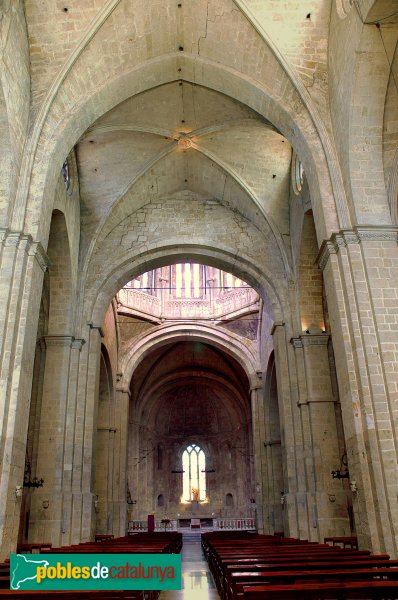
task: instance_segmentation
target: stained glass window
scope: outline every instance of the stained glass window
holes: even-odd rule
[[[183,497],[184,501],[202,501],[206,500],[206,490],[205,455],[203,450],[195,444],[190,444],[184,451],[182,457],[183,479]]]

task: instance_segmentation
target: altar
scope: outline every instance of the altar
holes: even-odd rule
[[[178,528],[200,529],[203,528],[214,528],[214,517],[200,517],[194,517],[190,518],[186,517],[178,519]]]

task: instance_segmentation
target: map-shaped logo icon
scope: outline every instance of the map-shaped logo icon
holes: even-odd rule
[[[10,586],[12,590],[19,590],[24,582],[37,579],[37,569],[39,566],[46,567],[50,565],[47,560],[34,560],[22,554],[17,554],[14,559],[13,563],[13,567],[10,579]],[[21,589],[24,589],[23,585]],[[16,566],[15,563],[15,558],[16,560]]]

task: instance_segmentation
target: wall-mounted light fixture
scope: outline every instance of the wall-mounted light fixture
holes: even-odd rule
[[[349,478],[349,473],[348,466],[347,455],[348,454],[344,453],[341,458],[340,467],[339,469],[333,470],[331,471],[332,477],[332,478],[337,479],[342,479]]]
[[[36,488],[43,487],[44,482],[43,478],[39,479],[35,476],[32,480],[31,471],[31,465],[29,457],[27,452],[26,450],[25,468],[24,472],[24,476],[23,487],[32,488]]]
[[[286,501],[285,495],[284,491],[281,491],[280,500],[281,505],[284,506]]]
[[[335,479],[340,479],[349,478],[349,473],[348,468],[345,468],[344,472],[339,469],[331,471],[332,477]]]
[[[36,476],[32,479],[25,477],[24,484],[23,482],[23,487],[32,488],[36,488],[43,487],[44,482],[43,478],[39,479]]]

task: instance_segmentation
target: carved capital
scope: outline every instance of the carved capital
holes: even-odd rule
[[[368,241],[394,242],[398,242],[398,228],[394,226],[386,226],[379,225],[375,226],[358,226],[351,230],[342,230],[337,233],[333,233],[329,240],[324,240],[320,248],[317,259],[318,264],[320,269],[323,270],[332,254],[337,254],[341,249],[353,244],[357,244]]]
[[[33,242],[30,247],[28,251],[28,255],[33,255],[36,259],[42,271],[45,272],[49,269],[50,265],[50,261],[41,243],[39,242]]]
[[[127,394],[129,398],[131,397],[131,393],[130,389],[125,385],[127,384],[121,384],[116,386],[116,392],[124,394]]]
[[[270,335],[273,336],[275,332],[277,327],[284,327],[285,325],[285,323],[281,321],[277,321],[275,322],[274,322],[270,332]]]
[[[81,350],[83,346],[86,342],[84,339],[73,339],[72,343],[71,344],[71,348],[74,349],[81,351]]]
[[[52,347],[67,347],[71,348],[75,338],[73,336],[63,335],[47,335],[43,337],[44,341],[47,348]]]
[[[297,349],[301,349],[303,348],[303,344],[301,338],[302,337],[294,337],[292,338],[291,338],[290,342],[293,346],[295,350]]]
[[[104,332],[101,326],[95,325],[91,322],[88,322],[87,324],[91,330],[97,330],[101,338],[104,338],[105,336]]]
[[[303,334],[300,338],[300,339],[302,343],[302,347],[306,347],[314,345],[318,345],[326,346],[328,342],[329,338],[329,334],[325,333],[319,334],[314,334],[308,333],[310,334]]]

